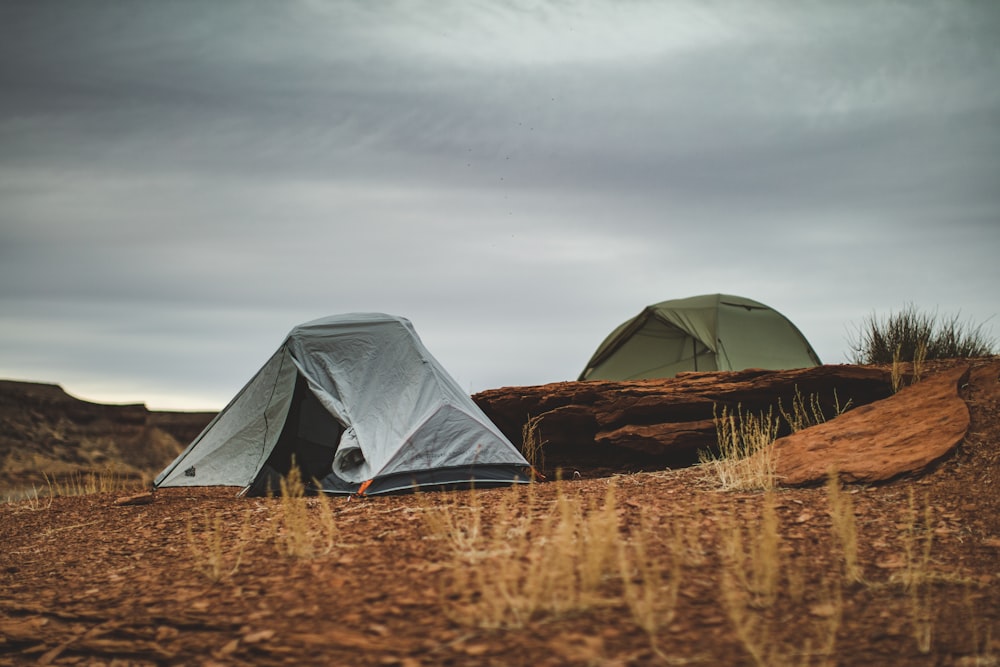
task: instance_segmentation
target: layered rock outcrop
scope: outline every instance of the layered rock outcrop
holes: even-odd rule
[[[827,365],[812,368],[777,371],[755,369],[731,372],[687,373],[675,378],[626,382],[591,381],[555,383],[537,386],[501,388],[478,393],[472,398],[515,444],[521,444],[523,428],[530,418],[536,420],[538,436],[545,443],[543,469],[549,473],[559,468],[593,474],[646,470],[689,465],[697,460],[697,450],[715,447],[716,437],[713,415],[722,408],[759,411],[782,405],[789,410],[796,396],[816,397],[825,415],[835,415],[834,403],[862,406],[888,397],[891,393],[889,370],[872,367]]]

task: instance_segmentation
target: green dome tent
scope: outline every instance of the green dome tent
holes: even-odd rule
[[[822,363],[798,328],[779,312],[761,303],[742,297],[723,294],[712,294],[662,302],[647,307],[637,316],[620,325],[602,342],[579,377],[580,380],[626,380],[671,377],[682,371],[738,370],[747,368],[784,369],[816,366]]]

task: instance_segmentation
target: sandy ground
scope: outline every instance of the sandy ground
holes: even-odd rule
[[[851,570],[843,525],[837,529],[829,488],[782,489],[772,494],[720,491],[707,470],[699,468],[537,483],[533,487],[359,499],[304,500],[307,514],[296,523],[295,507],[276,499],[238,499],[235,489],[161,489],[150,504],[117,505],[122,492],[0,505],[0,665],[43,664],[241,665],[634,665],[679,664],[998,665],[1000,656],[1000,396],[993,376],[982,375],[962,391],[971,413],[970,432],[954,454],[923,475],[843,490],[856,533],[857,567]]]

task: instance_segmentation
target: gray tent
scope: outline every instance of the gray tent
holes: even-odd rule
[[[624,380],[671,377],[682,371],[738,370],[747,368],[780,369],[811,367],[821,363],[811,346],[795,325],[776,310],[751,299],[725,294],[712,294],[662,302],[646,307],[640,314],[620,325],[601,343],[578,379]]]
[[[352,314],[324,318],[295,327],[280,348],[205,429],[155,480],[154,487],[237,485],[256,495],[277,487],[277,480],[289,471],[293,457],[305,480],[317,479],[323,492],[376,494],[426,488],[474,485],[480,487],[527,482],[527,461],[424,347],[407,319],[382,314]]]

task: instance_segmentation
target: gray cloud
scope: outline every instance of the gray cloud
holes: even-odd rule
[[[650,302],[719,290],[768,302],[794,319],[828,363],[843,361],[849,323],[911,302],[983,321],[995,315],[1000,201],[995,185],[1000,156],[999,11],[973,2],[835,4],[438,2],[381,4],[315,1],[291,3],[89,3],[78,8],[52,3],[8,3],[0,7],[0,324],[0,376],[56,381],[94,398],[219,408],[296,323],[333,312],[383,310],[409,316],[435,355],[471,390],[572,378],[607,332]]]

